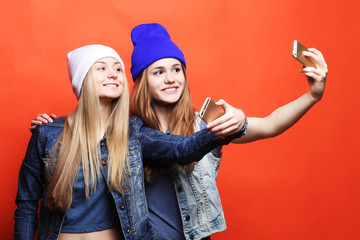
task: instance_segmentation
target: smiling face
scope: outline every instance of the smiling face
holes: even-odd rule
[[[121,65],[119,61],[111,57],[106,57],[100,59],[95,62],[91,68],[96,84],[97,92],[99,96],[101,102],[105,101],[110,102],[115,99],[119,98],[122,92],[124,87],[124,83],[125,79],[123,70]]]
[[[172,104],[177,102],[181,96],[184,90],[185,81],[185,77],[181,63],[179,60],[172,58],[165,58],[157,61],[153,63],[147,67],[146,75],[151,96],[155,103],[160,104]]]

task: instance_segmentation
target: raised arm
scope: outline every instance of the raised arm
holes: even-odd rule
[[[267,138],[274,137],[284,132],[292,126],[316,103],[322,98],[325,87],[326,77],[328,72],[326,63],[320,51],[313,48],[303,54],[317,62],[317,68],[307,67],[302,68],[301,71],[305,74],[310,88],[309,91],[297,99],[277,109],[268,116],[264,118],[260,118],[248,117],[248,127],[247,134],[239,138],[232,141],[234,143],[245,143]],[[220,124],[220,118],[207,125],[210,131],[217,131]],[[235,123],[237,118],[239,122],[243,121],[235,115],[241,116],[241,110],[233,109],[234,114],[233,115],[234,121]]]

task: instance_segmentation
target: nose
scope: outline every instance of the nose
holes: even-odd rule
[[[165,78],[164,82],[168,84],[174,83],[175,82],[174,77],[172,73],[173,72],[167,72],[165,76]]]
[[[110,69],[108,73],[108,77],[109,79],[113,79],[113,80],[117,79],[118,75],[118,74],[115,70],[111,69]]]

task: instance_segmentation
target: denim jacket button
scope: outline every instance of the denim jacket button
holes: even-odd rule
[[[105,143],[103,139],[100,143],[100,146],[103,147]]]
[[[107,159],[103,159],[102,162],[103,167],[104,166],[107,165]]]
[[[177,189],[178,192],[182,192],[183,188],[182,190],[182,187],[179,186]]]
[[[194,235],[190,235],[190,239],[193,240],[194,239]]]
[[[187,221],[189,221],[190,220],[190,216],[188,214],[185,219]]]
[[[126,233],[130,233],[130,228],[128,226],[126,229]]]
[[[123,210],[125,209],[125,204],[122,203],[120,206],[120,209]]]

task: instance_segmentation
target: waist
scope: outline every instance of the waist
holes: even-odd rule
[[[111,228],[113,229],[108,229],[100,231],[91,232],[87,233],[60,233],[58,240],[99,240],[97,239],[106,240],[122,240],[124,239],[120,228]]]

